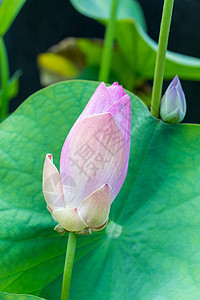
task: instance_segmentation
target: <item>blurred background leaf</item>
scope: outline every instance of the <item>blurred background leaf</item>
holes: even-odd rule
[[[99,72],[101,58],[103,47],[103,40],[99,39],[70,38],[69,38],[67,38],[58,44],[50,48],[47,53],[43,53],[39,55],[37,60],[40,71],[40,80],[42,85],[44,86],[64,80],[75,79],[90,79],[97,80]],[[128,84],[133,77],[132,70],[127,62],[124,57],[119,50],[119,48],[116,44],[113,49],[113,58],[111,67],[110,78],[111,81],[118,81],[125,86]],[[122,69],[127,71],[122,73]],[[60,65],[58,61],[63,63]],[[52,58],[55,58],[53,63]]]
[[[86,16],[91,18],[103,21],[108,21],[110,12],[111,4],[112,0],[70,0],[70,1],[75,8],[81,13]],[[138,1],[132,0],[119,0],[119,5],[117,14],[116,19],[117,21],[127,19],[132,19],[136,21],[145,31],[146,29],[146,23],[143,12],[140,5]]]
[[[17,70],[9,80],[8,83],[8,96],[9,100],[10,100],[16,96],[18,94],[19,90],[19,78],[21,77],[22,73],[22,71],[21,70]],[[1,107],[1,94],[2,96],[1,88],[0,90],[0,109]]]
[[[134,5],[139,5],[136,1],[128,0],[124,2],[121,1],[118,10],[121,17],[119,17],[116,23],[116,32],[115,36],[121,52],[130,67],[133,74],[133,82],[125,86],[130,90],[140,87],[141,82],[143,86],[143,80],[152,80],[154,75],[154,71],[157,49],[157,43],[150,38],[144,30],[145,26],[141,26],[141,18],[137,18],[139,10],[139,15],[144,17],[141,9],[132,6]],[[165,74],[164,79],[171,79],[177,74],[181,79],[194,80],[200,80],[200,59],[195,58],[178,54],[172,52],[168,52],[166,61]],[[108,4],[105,10],[100,10],[99,6],[101,6],[101,1],[95,0],[90,0],[89,2],[86,0],[78,1],[80,0],[70,0],[76,9],[81,13],[89,17],[102,21],[108,20],[110,6]],[[127,68],[122,68],[120,71],[125,73]]]
[[[116,43],[113,48],[113,54],[111,70],[109,82],[117,81],[130,91],[134,91],[143,101],[149,108],[151,100],[151,89],[148,81],[153,80],[155,63],[157,50],[157,43],[152,40],[146,32],[146,26],[144,16],[141,8],[137,1],[127,0],[124,2],[120,1],[119,5],[116,28]],[[77,73],[74,72],[74,77],[70,71],[70,67],[66,71],[66,76],[62,76],[61,72],[57,72],[57,68],[53,69],[50,65],[50,60],[47,68],[41,66],[40,55],[38,58],[38,62],[40,69],[40,74],[41,82],[43,86],[66,79],[86,79],[97,80],[100,66],[103,44],[102,40],[92,39],[92,40],[80,38],[76,40],[71,38],[63,41],[57,45],[49,49],[49,53],[55,53],[65,57],[66,62],[62,64],[67,66],[67,61],[70,61],[77,66]],[[177,74],[181,80],[200,80],[200,59],[175,53],[168,51],[166,61],[165,73],[164,80],[170,80]],[[85,0],[70,0],[71,2],[78,11],[86,16],[93,18],[105,24],[108,19],[111,1]],[[79,57],[82,57],[82,64],[78,66],[75,57],[70,56],[66,53],[70,43],[69,41],[74,42],[74,49],[76,54],[79,53]]]
[[[137,85],[137,80],[144,79],[146,80],[153,79],[154,74],[154,70],[156,58],[157,48],[157,43],[152,40],[141,28],[135,21],[129,20],[125,20],[117,24],[116,33],[116,38],[119,46],[122,52],[131,66],[132,68],[132,72],[135,73],[136,79],[136,83]],[[194,80],[200,80],[200,59],[195,58],[188,56],[178,54],[168,51],[167,53],[164,79],[171,79],[177,74],[181,79]]]
[[[0,122],[8,115],[9,107],[9,101],[17,95],[19,91],[19,78],[22,72],[17,71],[10,79],[10,73],[9,62],[6,45],[5,46],[4,36],[7,32],[26,1],[27,0],[5,0],[0,2],[0,33],[1,43],[0,66]]]
[[[23,6],[26,1],[27,0],[5,0],[2,2],[1,0],[0,11],[0,35],[2,36],[7,32],[9,28],[12,24],[15,18]]]

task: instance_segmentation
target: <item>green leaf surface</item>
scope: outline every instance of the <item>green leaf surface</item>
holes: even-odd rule
[[[109,224],[103,231],[87,236],[79,236],[73,272],[70,299],[97,300],[111,299],[146,300],[200,300],[200,187],[199,181],[200,167],[200,125],[169,125],[153,118],[144,104],[132,94],[130,94],[132,103],[132,137],[129,169],[127,177],[122,189],[112,205]],[[55,223],[46,208],[42,193],[42,170],[46,153],[53,153],[55,162],[59,168],[59,158],[63,143],[70,129],[99,83],[82,81],[68,81],[48,87],[34,94],[0,125],[0,242],[0,290],[4,292],[32,294],[51,300],[59,299],[60,295],[63,267],[68,235],[62,236],[53,231]]]
[[[82,14],[89,17],[100,20],[104,21],[104,22],[108,20],[110,12],[112,0],[70,0],[71,4]],[[116,19],[117,21],[127,19],[131,19],[136,20],[136,22],[146,30],[146,24],[142,9],[140,5],[137,1],[133,0],[119,0],[119,5],[118,7]]]
[[[40,298],[35,296],[30,295],[26,295],[20,294],[22,295],[16,294],[4,293],[0,293],[0,299],[3,300],[16,300],[14,299],[19,300],[45,300],[44,298]]]
[[[17,15],[23,6],[26,1],[27,0],[4,0],[0,6],[0,35],[3,36],[8,30],[12,24]]]

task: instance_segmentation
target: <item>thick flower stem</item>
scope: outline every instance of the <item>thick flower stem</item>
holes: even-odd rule
[[[101,63],[99,77],[99,81],[101,81],[108,82],[111,64],[112,55],[113,45],[114,36],[115,26],[116,17],[118,5],[119,0],[112,0],[111,8],[110,12],[110,16],[109,21],[106,27],[105,37]]]
[[[69,296],[70,287],[71,277],[74,259],[75,253],[76,244],[77,236],[76,234],[71,232],[72,233],[69,233],[67,249],[65,262],[63,278],[62,289],[61,300],[68,300]]]
[[[5,44],[3,38],[4,37],[0,37],[0,60],[1,86],[1,90],[0,109],[0,119],[2,119],[6,117],[8,112],[8,88],[9,70],[8,59]]]
[[[153,90],[152,94],[151,109],[151,113],[154,117],[158,118],[159,116],[160,104],[162,93],[163,80],[164,76],[165,61],[168,42],[169,35],[172,16],[174,1],[175,0],[165,0],[164,2],[163,13],[162,17],[160,33],[159,38],[158,49],[156,63],[154,77]]]

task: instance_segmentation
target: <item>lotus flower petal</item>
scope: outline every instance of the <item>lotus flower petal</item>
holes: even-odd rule
[[[96,228],[92,228],[91,232],[92,230],[92,232],[96,232],[101,230],[105,228],[108,222],[108,220],[101,226]]]
[[[69,175],[76,182],[77,190],[76,196],[73,202],[68,204],[70,207],[78,207],[82,200],[89,196],[93,192],[99,189],[103,184],[107,183],[114,189],[125,169],[127,160],[126,155],[126,146],[122,132],[110,113],[103,113],[105,114],[94,115],[85,118],[79,122],[74,127],[73,134],[68,136],[63,147],[61,155],[61,162],[60,166],[62,178]]]
[[[123,87],[116,82],[109,87],[107,88],[104,82],[101,82],[93,94],[85,108],[80,116],[77,121],[79,121],[85,117],[96,114],[98,114],[106,112],[109,107],[114,103],[120,100],[126,93],[124,92]]]
[[[179,108],[177,108],[173,111],[166,117],[164,121],[167,122],[174,123],[178,122],[176,121],[184,118],[183,113]]]
[[[107,89],[112,99],[114,99],[114,103],[115,102],[119,101],[122,97],[126,95],[126,93],[121,85],[117,85],[119,84],[117,82],[113,83],[111,86],[110,85]]]
[[[78,213],[77,208],[67,208],[63,209],[55,210],[53,213],[53,215],[57,220],[62,227],[67,231],[74,232],[81,231],[88,227],[80,217],[80,216]]]
[[[111,97],[111,96],[104,82],[102,82],[97,88],[80,116],[77,121],[79,121],[83,118],[91,115],[98,114],[105,112],[108,107],[112,105],[115,101],[115,99]]]
[[[45,160],[43,172],[43,191],[44,197],[47,203],[48,208],[51,211],[58,208],[65,207],[63,191],[62,188],[62,184],[60,175],[57,169],[53,163],[53,158],[51,154],[47,154]]]
[[[76,232],[77,234],[82,235],[88,235],[92,233],[90,228],[88,228],[90,227],[86,228],[83,230]]]
[[[68,135],[69,138],[73,133],[75,127],[78,122],[84,118],[89,116],[106,112],[107,108],[109,108],[115,101],[115,99],[111,97],[111,94],[115,93],[113,92],[109,93],[109,91],[104,82],[101,82],[91,97],[88,103],[79,117],[71,129]],[[117,98],[116,102],[118,100],[118,96]]]
[[[120,129],[123,135],[126,148],[126,161],[124,171],[119,179],[118,183],[117,183],[113,189],[112,194],[112,201],[113,201],[121,188],[126,176],[128,168],[130,149],[130,142],[131,122],[131,103],[130,98],[128,94],[124,95],[119,101],[113,104],[108,110],[112,115]]]
[[[106,223],[107,222],[110,210],[111,200],[111,193],[112,189],[111,188],[108,184],[104,184],[104,185],[90,195],[82,201],[78,208],[78,212],[82,220],[91,228],[96,228],[100,227]]]

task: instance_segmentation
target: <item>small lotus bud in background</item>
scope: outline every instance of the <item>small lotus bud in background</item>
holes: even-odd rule
[[[186,114],[186,100],[185,95],[180,82],[178,76],[175,76],[175,77],[167,89],[163,97],[161,102],[160,113],[161,118],[164,122],[171,123],[180,123],[184,118]]]

